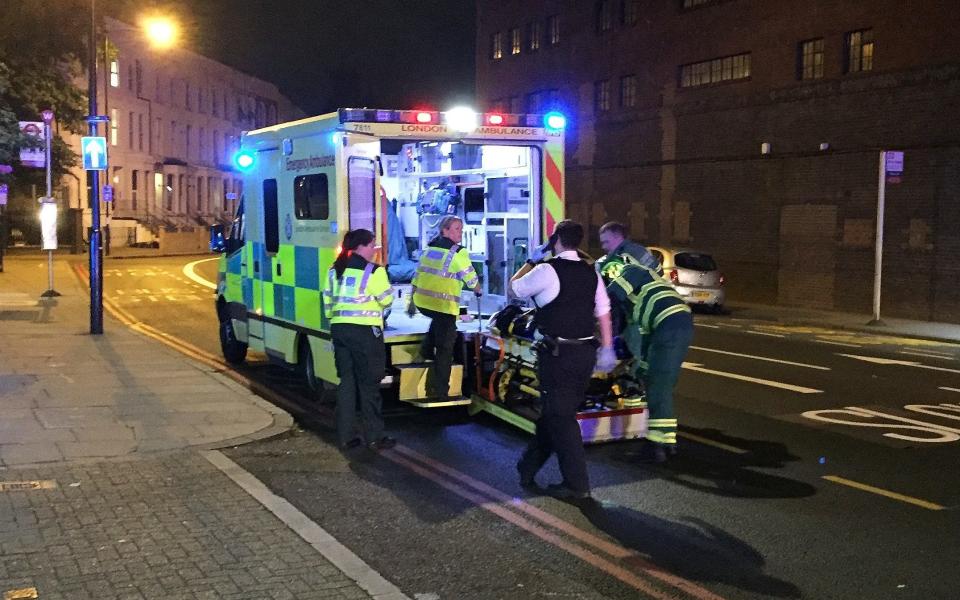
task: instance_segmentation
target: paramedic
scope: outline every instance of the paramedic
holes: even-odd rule
[[[597,269],[609,280],[615,279],[619,274],[621,264],[638,264],[657,271],[663,271],[660,262],[644,245],[628,240],[626,226],[620,223],[611,221],[601,226],[599,230],[599,237],[602,249],[606,254],[597,261]]]
[[[612,342],[609,299],[599,276],[589,264],[579,258],[577,249],[583,238],[583,227],[577,222],[565,220],[557,224],[554,234],[556,257],[535,266],[527,264],[511,279],[512,291],[519,297],[531,297],[538,308],[535,321],[542,338],[537,349],[538,376],[542,403],[542,413],[536,424],[536,433],[517,464],[521,486],[525,488],[536,487],[534,476],[553,453],[557,454],[563,481],[546,488],[556,497],[573,500],[587,500],[591,495],[582,438],[576,415],[585,398],[587,388],[596,364],[598,370],[609,371],[617,364]],[[598,320],[603,344],[597,357],[595,327]]]
[[[470,260],[468,251],[460,246],[463,233],[463,222],[458,216],[448,215],[439,222],[439,235],[431,241],[421,255],[413,281],[406,312],[412,317],[418,309],[432,320],[421,347],[421,356],[427,360],[433,360],[432,387],[428,392],[441,401],[448,398],[453,351],[457,336],[456,322],[460,312],[460,295],[464,285],[473,289],[478,298],[481,294],[479,279]]]
[[[365,441],[372,450],[389,449],[395,445],[395,440],[384,435],[384,426],[379,385],[385,373],[386,354],[383,336],[384,310],[391,306],[394,294],[384,268],[371,262],[375,252],[375,235],[366,229],[354,229],[345,234],[341,251],[328,274],[328,284],[324,292],[324,311],[330,322],[337,374],[340,380],[337,397],[336,416],[338,440],[343,449],[358,447]],[[358,403],[362,417],[362,438],[355,431]]]
[[[620,307],[626,316],[626,324],[622,335],[633,356],[635,377],[645,383],[649,417],[645,460],[661,463],[676,452],[677,421],[673,408],[673,391],[693,335],[693,323],[691,310],[671,285],[652,269],[637,264],[625,264],[620,275],[606,286],[612,302]]]

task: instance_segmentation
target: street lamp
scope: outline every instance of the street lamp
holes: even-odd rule
[[[102,288],[103,281],[102,266],[100,219],[100,174],[98,170],[89,171],[91,188],[90,193],[90,204],[92,221],[89,237],[90,334],[98,335],[103,333],[103,319]],[[97,113],[97,57],[95,0],[90,1],[90,11],[89,62],[88,94],[89,102],[88,113],[89,135],[96,138],[98,131],[98,122],[103,119]]]
[[[167,18],[158,16],[144,19],[143,26],[147,39],[156,47],[160,49],[170,48],[176,42],[178,31],[175,23],[171,20]]]

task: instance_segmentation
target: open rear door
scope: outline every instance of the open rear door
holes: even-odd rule
[[[375,233],[379,254],[375,260],[382,263],[386,260],[385,245],[384,216],[379,178],[379,165],[380,141],[368,135],[353,133],[344,133],[345,139],[342,149],[341,157],[343,168],[338,170],[343,180],[340,190],[346,190],[341,195],[344,210],[339,214],[346,215],[346,219],[340,218],[341,235],[349,229],[365,228]]]

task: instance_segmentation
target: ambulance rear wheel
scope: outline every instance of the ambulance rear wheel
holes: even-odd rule
[[[224,317],[220,324],[219,333],[222,351],[224,357],[228,363],[236,365],[242,364],[245,360],[248,348],[247,344],[239,341],[236,337],[232,320]]]
[[[317,376],[315,369],[315,365],[310,345],[306,338],[302,338],[299,356],[299,368],[309,392],[309,396],[311,400],[322,403],[331,403],[335,402],[335,394],[336,386]]]

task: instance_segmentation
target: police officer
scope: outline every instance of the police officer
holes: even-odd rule
[[[372,450],[390,449],[397,442],[384,434],[384,426],[379,385],[384,376],[386,356],[383,336],[384,310],[391,306],[394,295],[384,268],[371,262],[375,252],[375,235],[368,230],[358,229],[346,232],[341,251],[328,275],[328,284],[324,291],[324,311],[330,322],[337,374],[340,380],[337,397],[336,418],[339,443],[345,449],[362,445],[364,439]],[[358,400],[362,419],[363,438],[357,436],[355,432]]]
[[[616,365],[616,358],[612,345],[609,299],[600,278],[593,268],[579,257],[577,249],[583,238],[583,226],[566,219],[557,224],[554,234],[556,257],[535,266],[527,264],[511,279],[512,290],[518,297],[531,297],[538,307],[535,322],[544,339],[538,344],[537,356],[542,412],[537,422],[535,436],[526,449],[517,465],[521,485],[526,488],[536,486],[534,476],[553,453],[557,454],[563,481],[547,487],[557,497],[577,500],[589,498],[590,490],[582,439],[576,415],[586,396],[586,390],[596,364],[599,369],[608,371]],[[602,344],[598,362],[596,352],[595,326],[599,319]]]
[[[448,215],[439,222],[440,235],[431,241],[421,255],[412,283],[411,295],[407,307],[407,313],[412,317],[418,309],[432,321],[421,347],[421,355],[426,359],[434,361],[432,374],[433,396],[441,400],[448,398],[450,376],[454,345],[457,337],[456,320],[460,313],[460,296],[463,286],[471,287],[477,296],[481,295],[479,280],[470,260],[468,251],[460,246],[463,233],[463,222],[458,216]]]
[[[627,239],[627,231],[625,226],[619,222],[611,221],[601,226],[599,230],[599,238],[602,248],[606,254],[597,261],[597,270],[608,280],[615,279],[620,273],[622,264],[638,264],[652,269],[656,271],[662,271],[660,263],[645,246]]]
[[[674,288],[653,269],[635,264],[629,263],[623,266],[621,274],[606,286],[611,300],[621,307],[626,316],[626,324],[622,335],[633,355],[635,376],[645,382],[649,414],[646,452],[643,458],[655,462],[663,462],[676,452],[677,421],[673,406],[673,391],[693,335],[693,323],[691,311]]]

